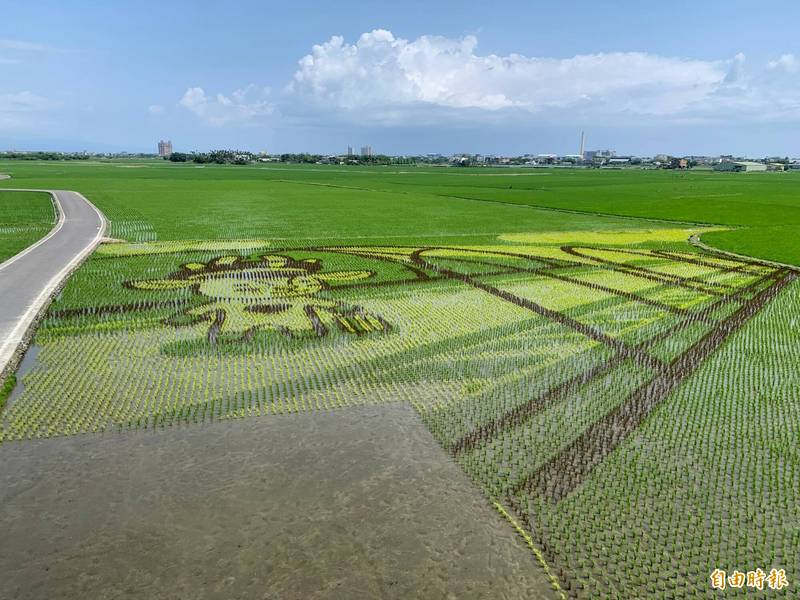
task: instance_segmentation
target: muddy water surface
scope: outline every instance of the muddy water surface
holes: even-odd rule
[[[16,371],[17,382],[11,393],[7,399],[4,409],[5,411],[16,402],[18,398],[22,396],[25,388],[24,378],[32,369],[38,365],[38,356],[42,347],[35,345],[31,345],[25,353]],[[2,423],[2,415],[5,413],[0,413],[0,423]]]
[[[176,599],[551,598],[550,590],[529,551],[431,437],[409,405],[397,404],[161,429],[0,444],[0,599],[118,598]]]

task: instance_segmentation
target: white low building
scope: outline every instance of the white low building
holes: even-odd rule
[[[713,167],[715,171],[738,172],[762,172],[767,170],[767,164],[748,161],[723,161]]]

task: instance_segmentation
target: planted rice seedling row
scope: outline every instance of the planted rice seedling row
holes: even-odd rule
[[[79,271],[50,310],[36,339],[42,348],[36,366],[24,376],[24,392],[0,414],[0,441],[85,433],[198,424],[218,420],[344,409],[361,403],[411,402],[433,435],[481,489],[525,527],[571,597],[625,597],[652,586],[639,573],[661,569],[651,591],[666,598],[685,596],[700,567],[685,568],[685,561],[698,559],[694,541],[681,542],[673,531],[699,525],[695,517],[664,503],[646,508],[646,499],[683,481],[698,495],[702,479],[693,477],[690,457],[707,450],[724,458],[737,439],[718,426],[692,437],[682,433],[681,419],[697,419],[697,414],[669,420],[656,432],[651,423],[686,401],[688,392],[708,396],[705,382],[728,377],[736,394],[755,394],[763,375],[747,367],[724,375],[705,373],[718,354],[746,335],[758,349],[793,344],[793,333],[774,322],[765,328],[757,319],[796,290],[792,275],[760,264],[676,250],[673,242],[661,244],[649,234],[630,247],[613,245],[613,235],[580,247],[567,237],[479,245],[428,243],[408,244],[278,244],[264,239],[237,242],[155,241],[143,234],[133,243],[107,244]],[[785,507],[798,464],[782,462],[777,479],[743,483],[747,498],[769,497],[773,508]],[[709,513],[729,513],[736,501],[723,484],[743,465],[732,461],[713,473],[705,503]],[[698,420],[711,423],[713,407],[735,407],[737,419],[769,420],[776,416],[757,402],[735,400],[720,393]],[[712,539],[721,565],[744,555],[740,544]],[[769,541],[778,562],[798,543],[778,530]],[[666,447],[680,463],[651,471]],[[751,504],[746,515],[731,516],[725,532],[764,507]],[[780,456],[794,442],[778,434]],[[793,399],[783,382],[771,392]],[[626,516],[625,529],[614,507],[618,501]],[[587,488],[603,500],[596,508]]]

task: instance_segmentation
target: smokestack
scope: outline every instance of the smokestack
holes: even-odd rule
[[[583,130],[581,133],[580,150],[579,154],[582,160],[584,158],[585,150],[585,133]]]

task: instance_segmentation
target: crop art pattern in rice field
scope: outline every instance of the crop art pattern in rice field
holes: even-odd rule
[[[344,332],[359,333],[388,330],[388,324],[358,307],[348,306],[331,299],[320,298],[319,292],[330,287],[331,283],[351,283],[370,278],[375,273],[364,270],[337,271],[327,272],[321,270],[321,261],[314,259],[295,260],[283,255],[264,255],[252,261],[236,256],[224,256],[205,263],[192,262],[181,266],[180,270],[163,279],[127,282],[128,287],[147,291],[154,290],[189,289],[205,298],[208,302],[187,310],[186,314],[195,317],[200,321],[209,321],[208,341],[214,344],[219,334],[238,334],[244,339],[252,335],[260,328],[270,328],[289,336],[310,332],[321,337],[327,335],[329,328],[335,324]]]
[[[105,245],[75,276],[40,328],[38,364],[24,376],[24,392],[2,413],[1,440],[11,440],[117,429],[141,428],[396,401],[410,401],[434,436],[492,500],[526,530],[548,560],[567,595],[578,597],[636,597],[644,588],[652,597],[692,597],[709,571],[747,561],[743,546],[716,536],[701,541],[703,517],[664,503],[665,490],[680,490],[687,505],[705,506],[709,514],[731,514],[738,499],[758,496],[762,511],[782,510],[789,523],[800,523],[797,506],[787,504],[785,489],[798,489],[797,461],[767,493],[748,487],[697,499],[710,490],[724,490],[734,472],[754,470],[770,453],[747,436],[757,429],[799,421],[775,408],[767,414],[747,400],[757,382],[770,376],[765,368],[726,373],[726,363],[776,347],[797,353],[793,329],[782,328],[780,314],[796,311],[800,298],[794,272],[753,261],[699,253],[675,240],[688,238],[689,230],[592,233],[584,244],[564,232],[501,236],[493,244],[337,245],[326,243],[277,248],[264,239],[226,245],[179,241]],[[750,546],[773,548],[771,559],[785,566],[796,558],[797,536],[780,529],[748,537]],[[711,465],[728,438],[731,415],[751,450],[747,460],[729,451],[730,463]],[[782,452],[795,438],[779,435],[771,452]],[[797,400],[795,387],[775,389],[780,398]],[[746,514],[731,517],[747,532]],[[675,465],[659,463],[660,456],[678,457]]]

